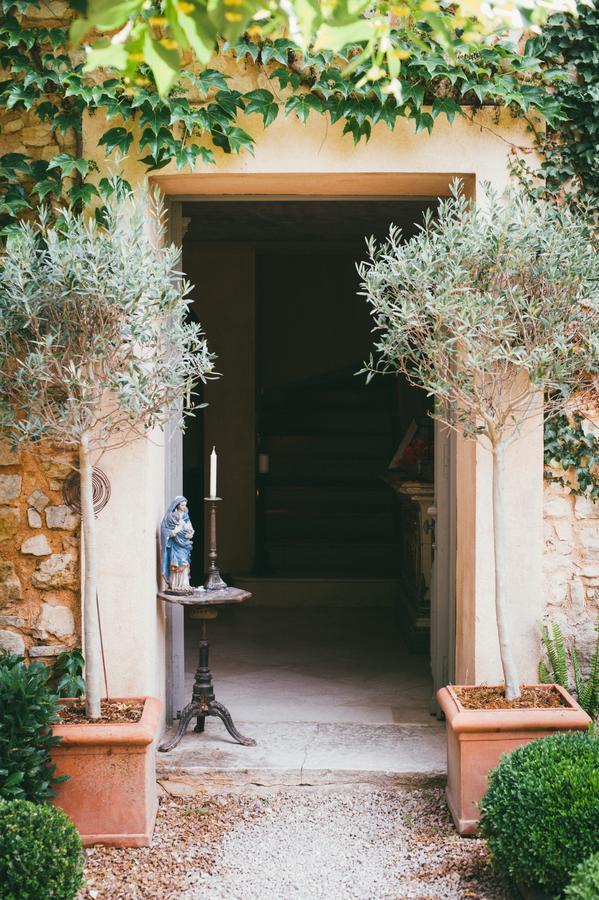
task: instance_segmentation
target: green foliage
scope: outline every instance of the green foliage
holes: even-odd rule
[[[599,851],[599,739],[588,734],[571,732],[536,740],[504,756],[499,765],[491,774],[489,788],[482,802],[481,833],[487,839],[494,867],[502,877],[530,886],[538,886],[553,895],[562,891],[569,881],[580,861]]]
[[[552,623],[551,634],[547,625],[542,625],[542,641],[551,669],[548,668],[543,660],[539,661],[538,668],[540,681],[547,684],[556,683],[569,691],[568,660],[566,647],[560,627],[557,623]]]
[[[0,801],[0,884],[2,900],[73,900],[83,884],[84,860],[80,838],[76,828],[61,809],[45,804],[38,805],[24,800]]]
[[[599,713],[599,618],[597,625],[598,636],[588,675],[586,679],[583,675],[576,645],[572,645],[569,651],[570,662],[574,678],[574,689],[570,684],[568,658],[568,650],[560,628],[557,623],[552,623],[550,632],[547,625],[542,626],[542,640],[547,656],[550,669],[542,659],[538,667],[540,681],[544,683],[557,683],[575,695],[580,705],[593,720]]]
[[[61,740],[52,735],[51,724],[58,720],[56,695],[48,688],[49,669],[41,662],[35,661],[27,666],[21,657],[13,655],[0,655],[0,798],[9,799],[13,798],[40,801],[52,795],[52,785],[61,779],[54,778],[55,766],[51,761],[50,752]]]
[[[106,450],[134,439],[146,430],[164,425],[182,398],[190,397],[195,383],[209,374],[213,364],[199,323],[187,319],[191,284],[172,275],[179,270],[180,249],[160,243],[164,235],[163,212],[157,198],[147,211],[144,198],[120,197],[115,185],[112,197],[108,199],[102,224],[63,209],[58,225],[52,226],[44,213],[35,224],[22,223],[8,238],[0,272],[0,427],[5,427],[19,441],[34,445],[43,438],[78,448],[84,439],[91,449]],[[182,410],[182,415],[192,413],[192,407]],[[154,246],[151,228],[159,245]]]
[[[592,431],[584,429],[584,417],[580,412],[569,415],[563,413],[547,420],[545,424],[544,443],[545,479],[568,487],[572,494],[588,496],[594,500],[599,497],[599,439]],[[566,473],[575,476],[574,480],[565,478]]]
[[[377,360],[370,358],[368,372],[399,372],[437,399],[437,415],[469,437],[484,436],[494,449],[514,439],[527,416],[534,415],[533,389],[551,393],[546,405],[549,413],[558,411],[566,396],[587,380],[587,372],[599,366],[599,262],[587,221],[573,211],[556,209],[552,204],[532,201],[522,193],[511,193],[502,198],[488,194],[487,203],[475,206],[458,194],[440,204],[437,215],[428,214],[420,233],[406,242],[399,229],[392,227],[387,242],[369,244],[369,260],[361,265],[362,291],[372,309]],[[532,387],[524,387],[520,382],[522,371],[528,374]]]
[[[80,649],[77,648],[70,651],[65,651],[58,656],[54,665],[52,673],[53,677],[56,681],[56,690],[59,696],[72,698],[84,696],[85,690],[85,683],[83,678],[84,664],[84,658]]]
[[[566,77],[557,79],[554,86],[555,97],[561,108],[563,117],[557,127],[550,127],[539,145],[544,157],[542,168],[545,194],[556,197],[564,195],[572,199],[576,186],[599,201],[599,169],[597,163],[597,150],[599,142],[599,44],[596,37],[599,32],[599,10],[596,3],[579,5],[577,18],[561,13],[551,18],[547,27],[531,46],[533,52],[542,57],[546,66],[563,71]],[[570,184],[573,178],[577,184]]]
[[[565,891],[565,897],[569,900],[596,900],[599,896],[599,852],[594,854],[582,862],[575,871],[572,879]]]
[[[303,51],[313,46],[319,52],[337,53],[349,45],[359,45],[358,61],[365,66],[364,80],[374,82],[397,79],[405,55],[398,55],[394,37],[400,26],[408,46],[417,45],[423,31],[431,35],[448,56],[455,57],[469,45],[481,43],[481,33],[514,26],[513,13],[519,14],[521,24],[544,21],[548,15],[546,4],[516,0],[509,14],[500,3],[463,2],[463,10],[459,1],[450,8],[436,0],[405,0],[400,4],[390,4],[384,0],[285,0],[272,0],[266,8],[250,0],[221,4],[205,0],[156,3],[137,0],[88,0],[84,14],[71,24],[70,35],[77,48],[86,36],[89,43],[86,69],[112,66],[133,82],[145,66],[149,67],[160,94],[165,97],[176,83],[181,71],[184,52],[190,50],[202,67],[208,63],[220,40],[233,44],[244,34],[289,43],[286,39],[291,34]],[[102,35],[119,30],[118,39],[112,41]],[[347,65],[346,72],[352,71],[353,62]],[[568,2],[557,8],[572,8]],[[73,7],[79,11],[79,2],[73,2]]]
[[[598,637],[594,653],[591,661],[589,674],[585,682],[582,673],[577,651],[575,646],[572,647],[571,652],[574,675],[575,687],[575,691],[578,701],[583,709],[594,719],[599,715],[599,620],[598,623]]]
[[[143,64],[137,77],[111,77],[105,71],[99,80],[87,73],[83,63],[70,55],[67,31],[58,19],[55,27],[37,27],[29,15],[39,10],[41,1],[0,0],[0,64],[8,75],[0,84],[0,108],[32,111],[40,121],[49,122],[53,133],[73,143],[72,153],[58,147],[51,160],[36,160],[23,152],[0,155],[0,229],[10,228],[16,220],[40,203],[68,200],[81,209],[94,198],[105,199],[105,190],[97,180],[96,165],[82,156],[82,119],[84,111],[106,122],[98,142],[109,156],[118,152],[139,159],[149,171],[158,171],[173,160],[179,169],[214,163],[214,147],[226,153],[252,152],[254,140],[244,127],[244,116],[259,116],[265,128],[283,114],[305,121],[313,114],[325,115],[331,123],[340,121],[356,143],[368,137],[379,122],[392,129],[398,120],[411,119],[417,131],[431,131],[439,117],[451,120],[465,108],[474,112],[483,104],[504,105],[516,114],[543,115],[551,122],[561,113],[550,89],[555,73],[542,71],[542,61],[525,47],[523,53],[504,39],[491,45],[468,40],[461,19],[448,11],[453,35],[459,40],[455,54],[448,56],[444,42],[423,19],[404,27],[401,19],[388,37],[390,58],[398,64],[391,80],[367,78],[372,66],[357,45],[337,51],[306,49],[286,38],[274,36],[259,41],[244,33],[222,47],[221,54],[268,77],[270,86],[242,94],[230,88],[229,78],[215,68],[204,67],[198,72],[185,70],[166,98],[160,96],[150,70]],[[144,5],[143,17],[156,18]],[[166,4],[166,10],[175,10],[175,4]]]

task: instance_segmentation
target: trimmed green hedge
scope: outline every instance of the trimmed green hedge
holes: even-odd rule
[[[74,825],[61,809],[45,804],[36,804],[23,800],[0,801],[0,895],[3,900],[73,900],[83,883],[83,870],[84,862],[80,837]]]
[[[599,739],[589,734],[571,732],[536,740],[504,756],[498,767],[491,773],[489,789],[482,802],[481,832],[487,839],[495,868],[503,877],[531,886],[537,885],[554,895],[563,891],[580,862],[599,850]]]
[[[59,779],[54,777],[55,767],[51,759],[51,750],[61,739],[52,735],[51,724],[57,720],[58,697],[48,686],[50,671],[42,661],[35,661],[27,665],[20,656],[0,653],[0,799],[26,799],[40,802],[53,794],[52,785],[58,781],[66,780],[64,776]]]
[[[581,863],[576,870],[572,879],[565,892],[565,897],[569,900],[597,900],[599,897],[599,853],[596,853]]]

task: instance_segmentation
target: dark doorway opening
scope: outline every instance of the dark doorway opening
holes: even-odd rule
[[[355,266],[366,254],[364,235],[385,238],[392,221],[409,237],[435,200],[344,199],[194,200],[181,207],[186,225],[183,268],[195,285],[193,312],[205,328],[223,378],[204,387],[201,397],[209,403],[184,438],[184,489],[194,521],[202,522],[208,455],[214,443],[219,454],[219,493],[224,497],[219,514],[219,559],[226,581],[253,592],[247,608],[226,613],[213,627],[214,669],[222,697],[237,718],[273,721],[282,715],[302,721],[426,722],[431,694],[429,629],[431,537],[422,529],[427,504],[414,499],[406,484],[428,485],[433,503],[433,433],[427,398],[398,377],[375,378],[369,385],[357,373],[372,350],[372,324],[365,299],[357,295],[359,281]],[[206,549],[197,540],[192,572],[193,583],[201,583]],[[195,663],[193,624],[186,625],[188,682]]]

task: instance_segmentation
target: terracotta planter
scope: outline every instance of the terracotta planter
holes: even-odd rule
[[[519,709],[465,709],[458,699],[452,686],[443,688],[437,692],[437,700],[446,717],[448,767],[447,802],[458,832],[462,835],[476,834],[479,815],[477,806],[487,790],[487,773],[498,764],[501,755],[533,740],[558,732],[586,730],[592,720],[560,685],[534,685],[543,689],[559,691],[567,705],[559,708]]]
[[[160,700],[150,697],[125,699],[145,703],[141,719],[136,723],[108,723],[62,724],[54,726],[53,733],[62,737],[62,742],[52,753],[57,775],[70,775],[69,780],[56,786],[54,802],[66,812],[78,828],[84,845],[107,844],[120,847],[150,845],[158,804],[155,771],[156,744],[162,725]]]

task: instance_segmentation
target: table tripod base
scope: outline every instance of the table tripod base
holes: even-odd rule
[[[168,752],[178,745],[192,720],[197,717],[198,722],[194,731],[199,732],[204,732],[204,720],[206,716],[214,716],[220,718],[228,732],[235,741],[245,746],[256,746],[256,740],[243,736],[237,729],[227,708],[216,700],[211,700],[205,706],[192,702],[183,709],[177,731],[170,741],[161,744],[158,748],[160,752]]]
[[[194,717],[197,721],[194,731],[198,733],[204,732],[206,716],[214,716],[220,719],[228,732],[235,741],[244,746],[256,746],[256,740],[244,736],[238,731],[227,708],[215,699],[212,674],[209,667],[209,644],[206,631],[206,621],[215,618],[217,613],[216,609],[208,607],[204,609],[193,609],[192,618],[201,619],[201,635],[198,646],[199,652],[198,666],[195,675],[191,702],[182,710],[177,730],[171,740],[165,742],[158,747],[159,752],[167,752],[176,748]]]

